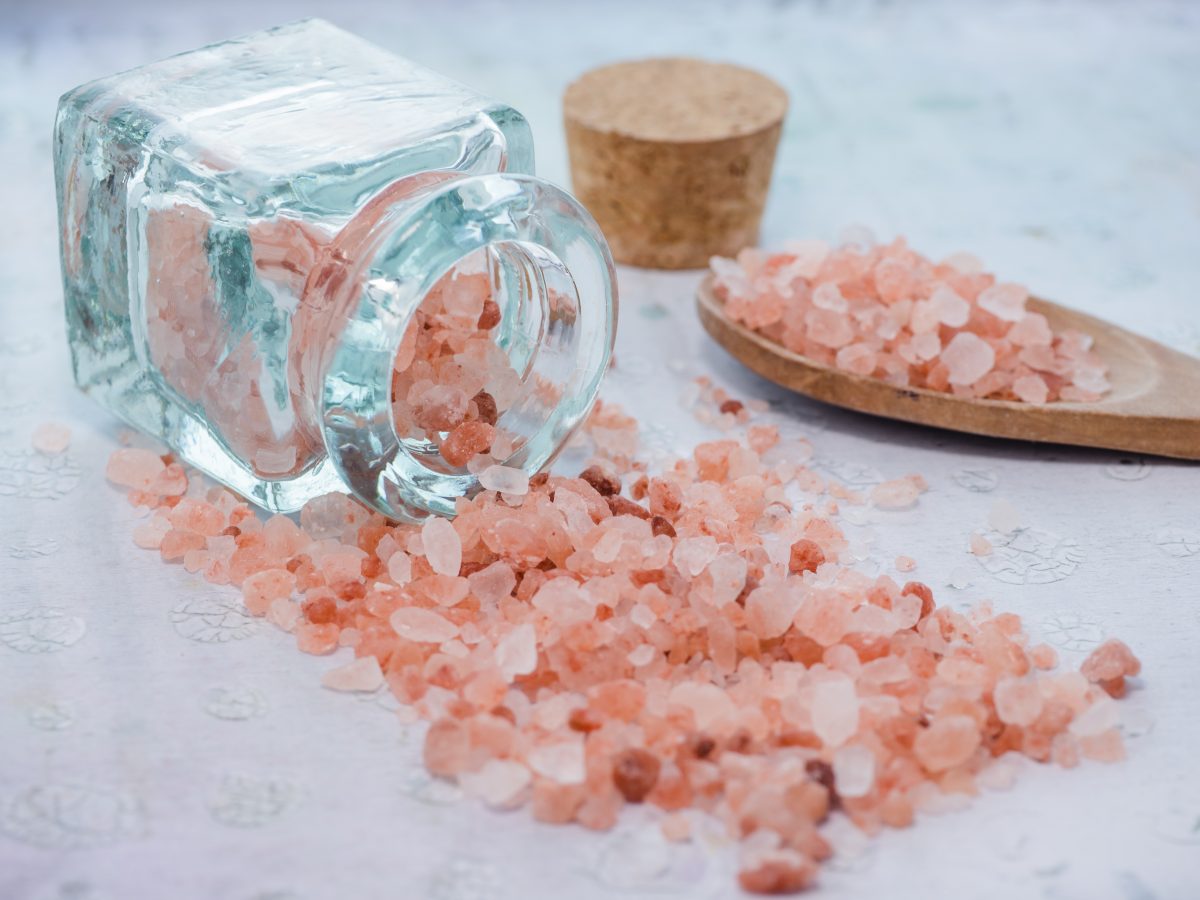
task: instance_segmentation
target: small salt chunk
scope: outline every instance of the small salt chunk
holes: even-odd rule
[[[836,677],[814,685],[811,712],[814,731],[827,747],[838,747],[856,733],[859,723],[859,704],[853,681],[846,677]]]
[[[45,455],[52,456],[60,454],[66,450],[70,443],[71,431],[67,426],[51,422],[39,424],[34,430],[32,436],[32,445],[35,450]]]
[[[876,760],[874,754],[869,748],[858,743],[839,747],[833,757],[833,768],[838,795],[848,798],[862,797],[868,794],[874,785]]]
[[[972,574],[970,570],[964,567],[960,566],[955,568],[950,572],[947,584],[957,590],[964,590],[972,584]]]
[[[437,613],[426,609],[415,607],[403,607],[392,612],[389,620],[393,629],[402,637],[415,642],[440,644],[453,638],[458,634],[458,626]]]
[[[981,557],[990,555],[993,548],[991,542],[985,537],[977,532],[972,532],[969,537],[969,547],[970,551],[973,555]]]
[[[972,385],[993,369],[995,362],[995,352],[991,345],[973,333],[964,331],[956,334],[942,352],[941,359],[948,369],[948,379],[951,385],[968,386]]]
[[[528,492],[529,484],[528,474],[524,470],[498,465],[491,465],[479,474],[479,483],[484,489],[512,495],[523,495]]]
[[[532,624],[524,623],[515,627],[499,641],[496,647],[495,660],[503,675],[510,681],[516,676],[530,674],[536,669],[538,657],[536,633]]]
[[[491,759],[475,772],[464,772],[459,776],[460,784],[466,793],[480,799],[489,806],[496,808],[509,808],[517,804],[524,790],[529,786],[532,777],[528,768],[517,762],[505,759]]]
[[[389,576],[396,585],[402,586],[409,583],[412,578],[412,566],[411,559],[405,551],[397,549],[387,558],[387,568]]]
[[[378,661],[375,656],[365,656],[337,668],[327,671],[322,677],[321,682],[322,686],[335,691],[352,692],[372,692],[377,690],[383,685],[383,674]]]
[[[566,741],[539,745],[529,752],[527,759],[530,767],[534,772],[544,777],[562,784],[582,784],[586,777],[584,741],[580,738]]]
[[[628,661],[637,668],[648,664],[658,656],[659,652],[656,648],[649,644],[641,644],[627,655]]]
[[[427,560],[435,573],[448,576],[457,576],[461,567],[462,553],[461,541],[452,523],[447,519],[437,516],[431,516],[423,525],[421,530],[422,546]]]
[[[1021,518],[1014,505],[1006,499],[1000,498],[993,503],[988,518],[988,526],[998,533],[1006,535],[1017,531],[1021,526]]]

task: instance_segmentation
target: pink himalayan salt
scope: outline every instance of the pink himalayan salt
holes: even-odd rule
[[[1038,686],[1035,681],[1013,678],[1008,678],[998,681],[994,689],[994,699],[997,715],[1002,722],[1019,726],[1028,726],[1033,724],[1041,713],[1043,708],[1043,700]]]
[[[974,531],[969,537],[969,547],[970,551],[973,555],[981,557],[990,555],[993,549],[991,542],[984,536]]]
[[[420,643],[444,643],[457,635],[459,630],[455,624],[436,612],[416,607],[404,607],[394,611],[388,621],[397,634],[408,640]]]
[[[344,692],[373,692],[383,685],[383,672],[376,657],[368,656],[356,659],[344,665],[326,672],[321,679],[322,686],[332,690]]]
[[[484,489],[512,495],[523,495],[528,492],[529,480],[528,475],[523,470],[499,465],[492,465],[482,471],[479,476],[480,484]]]
[[[58,423],[48,422],[37,425],[32,434],[31,444],[35,450],[45,455],[52,456],[63,453],[70,445],[71,431],[67,426]]]
[[[995,352],[991,345],[971,332],[960,332],[948,343],[941,355],[941,361],[947,368],[947,378],[950,384],[968,386],[977,382],[995,366]]]
[[[285,569],[267,569],[253,574],[244,580],[242,586],[244,603],[251,614],[258,616],[265,616],[274,600],[289,598],[295,586],[295,576]]]
[[[147,490],[154,480],[166,467],[161,457],[151,451],[139,448],[124,448],[116,450],[111,456],[106,467],[106,478],[115,484],[137,490]]]
[[[965,715],[950,715],[935,718],[928,728],[918,733],[913,745],[914,755],[925,769],[934,773],[942,772],[965,763],[979,747],[981,739],[979,726],[974,719]]]
[[[833,496],[802,464],[769,464],[754,447],[730,441],[708,446],[652,478],[637,472],[628,497],[602,494],[586,480],[540,476],[517,508],[491,492],[460,502],[454,529],[460,536],[460,577],[434,572],[419,527],[389,524],[343,499],[310,504],[297,527],[281,516],[262,523],[228,492],[149,494],[151,545],[159,536],[211,582],[239,584],[252,595],[288,573],[302,602],[278,596],[267,605],[267,618],[295,632],[298,647],[315,654],[351,646],[359,660],[374,660],[403,708],[430,721],[424,760],[433,774],[458,779],[466,791],[504,808],[529,802],[538,818],[611,828],[625,803],[645,802],[672,814],[695,808],[715,814],[747,848],[741,881],[762,890],[809,883],[830,851],[818,829],[842,783],[842,807],[863,829],[907,826],[915,809],[945,805],[961,791],[996,781],[991,757],[1014,753],[1067,765],[1089,758],[1117,759],[1124,753],[1108,697],[1078,673],[1044,674],[1057,660],[1044,646],[1029,648],[1016,617],[980,610],[968,615],[937,607],[927,586],[856,573],[841,557],[846,545],[831,505],[791,509],[767,498],[792,485]],[[214,508],[230,527],[212,536],[171,525],[171,517],[211,531],[207,509],[175,511],[183,494]],[[1130,661],[1109,648],[1092,663],[1096,675],[1130,671]],[[624,474],[633,463],[615,440],[601,458]],[[628,428],[627,418],[607,407],[601,420],[613,434]],[[594,548],[618,531],[610,560],[598,560]],[[1034,701],[1026,684],[1036,689],[1043,711],[1025,727]],[[792,567],[795,545],[811,542]]]
[[[422,546],[426,558],[435,573],[448,576],[457,576],[461,567],[462,553],[461,541],[453,525],[446,519],[432,515],[421,528]]]
[[[903,573],[909,573],[915,570],[916,566],[916,562],[910,557],[902,555],[896,558],[894,564],[897,571]]]
[[[1038,403],[1058,401],[1091,402],[1109,391],[1105,362],[1092,351],[1090,338],[1068,331],[1056,335],[1043,315],[1026,310],[1028,292],[1020,285],[996,282],[974,258],[960,253],[938,264],[912,251],[901,237],[888,245],[844,246],[802,260],[789,245],[775,255],[747,248],[734,260],[713,258],[714,288],[729,317],[819,364],[832,365],[860,376],[877,378],[900,387],[919,387],[961,396]]]
[[[920,475],[911,475],[903,478],[887,481],[875,486],[872,490],[870,496],[872,504],[878,508],[888,510],[900,510],[909,508],[915,504],[920,494],[928,487]]]

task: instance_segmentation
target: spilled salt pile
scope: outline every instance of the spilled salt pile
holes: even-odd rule
[[[974,257],[961,253],[937,264],[909,248],[902,237],[889,244],[862,249],[852,245],[832,248],[823,241],[799,241],[778,254],[747,248],[734,259],[713,257],[714,288],[729,317],[788,349],[817,362],[902,387],[919,387],[966,397],[1044,404],[1055,401],[1095,402],[1110,390],[1105,362],[1092,351],[1092,338],[1075,330],[1054,333],[1045,316],[1025,308],[1029,292],[1018,284],[996,281]]]
[[[124,448],[113,454],[106,474],[148,513],[133,540],[212,582],[239,586],[249,612],[293,633],[300,650],[320,655],[348,646],[356,659],[327,672],[323,684],[334,691],[365,691],[385,683],[409,717],[429,721],[423,754],[428,769],[493,808],[527,806],[538,820],[610,829],[627,803],[660,808],[663,832],[670,840],[690,840],[692,815],[714,815],[742,845],[740,884],[749,891],[783,894],[810,886],[831,850],[819,827],[837,809],[867,833],[913,825],[917,815],[1000,779],[1009,753],[1069,767],[1086,758],[1111,762],[1124,756],[1115,701],[1141,666],[1127,647],[1115,639],[1099,647],[1077,671],[1060,671],[1054,650],[1031,641],[1018,617],[983,606],[968,614],[937,606],[928,586],[855,571],[838,521],[837,491],[786,448],[771,425],[751,426],[749,440],[709,441],[650,475],[632,460],[635,422],[613,405],[600,405],[588,426],[599,460],[576,477],[519,477],[501,466],[483,470],[484,491],[458,503],[456,519],[397,526],[338,494],[312,501],[296,520],[279,514],[263,520],[241,499],[147,449]],[[896,509],[915,503],[925,484],[912,476],[876,487],[874,503]]]

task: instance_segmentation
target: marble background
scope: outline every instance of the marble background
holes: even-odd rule
[[[101,475],[116,423],[71,388],[62,324],[49,141],[56,96],[80,82],[174,52],[302,15],[319,14],[515,105],[533,121],[544,176],[567,181],[558,105],[563,86],[589,65],[643,55],[687,52],[761,67],[786,85],[793,99],[763,233],[767,242],[867,226],[882,238],[901,233],[930,255],[965,248],[1038,291],[1200,355],[1200,6],[1183,2],[987,2],[391,3],[33,3],[0,2],[0,685],[0,898],[7,900],[315,900],[346,897],[451,900],[733,897],[734,851],[710,828],[693,845],[665,846],[649,813],[630,814],[611,835],[539,826],[523,814],[485,813],[421,772],[419,727],[399,725],[385,697],[347,698],[318,688],[320,673],[341,661],[298,655],[289,637],[243,615],[234,591],[214,588],[132,547],[133,512]],[[912,512],[858,514],[850,531],[868,566],[886,570],[901,551],[919,560],[917,575],[957,607],[991,597],[1075,663],[1108,634],[1124,637],[1145,660],[1144,685],[1123,705],[1130,760],[1069,771],[1026,765],[1012,790],[981,796],[969,807],[869,841],[840,820],[829,827],[840,856],[824,871],[818,896],[1183,900],[1200,896],[1200,690],[1200,471],[1193,465],[1100,452],[996,442],[871,420],[784,395],[742,370],[702,335],[689,305],[697,274],[623,271],[618,367],[605,390],[642,417],[651,454],[684,451],[708,434],[679,403],[690,377],[706,372],[740,396],[769,398],[784,429],[812,437],[825,472],[855,486],[920,471],[933,487]],[[982,562],[966,553],[966,534],[983,526],[997,497],[1014,503],[1025,527],[1010,547]],[[28,450],[33,426],[50,419],[72,425],[72,449],[51,463]]]

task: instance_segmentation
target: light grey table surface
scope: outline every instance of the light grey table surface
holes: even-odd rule
[[[482,3],[73,3],[0,3],[0,775],[0,897],[4,900],[239,900],[733,897],[734,850],[705,828],[696,844],[665,846],[649,813],[630,813],[610,835],[537,825],[524,813],[486,813],[421,773],[419,727],[398,724],[385,697],[359,700],[321,690],[320,673],[341,661],[299,655],[289,637],[241,615],[233,590],[213,588],[131,546],[134,513],[101,476],[118,428],[71,387],[62,325],[49,135],[57,95],[83,80],[265,25],[317,13],[517,106],[533,121],[544,176],[567,182],[558,97],[573,75],[601,61],[686,53],[743,62],[776,76],[793,99],[763,233],[767,243],[865,225],[884,238],[901,233],[930,255],[968,248],[1008,278],[1197,354],[1200,350],[1200,6],[1178,3]],[[1069,770],[1026,765],[1013,788],[868,842],[841,820],[829,827],[840,856],[823,873],[818,897],[1182,900],[1200,897],[1200,655],[1200,469],[1111,453],[995,442],[877,421],[785,396],[732,364],[700,331],[689,303],[697,275],[623,271],[618,366],[605,391],[641,417],[651,454],[682,452],[709,435],[679,403],[690,377],[706,372],[740,395],[770,398],[785,429],[810,435],[826,473],[856,485],[921,471],[932,487],[912,512],[859,514],[849,529],[865,566],[887,571],[898,552],[911,554],[942,600],[961,607],[989,597],[1076,663],[1105,635],[1124,637],[1145,660],[1144,683],[1124,704],[1130,760]],[[1016,505],[1026,526],[1017,544],[985,565],[966,553],[966,538],[1001,496]],[[32,428],[46,419],[71,424],[73,446],[52,468],[28,450]]]

